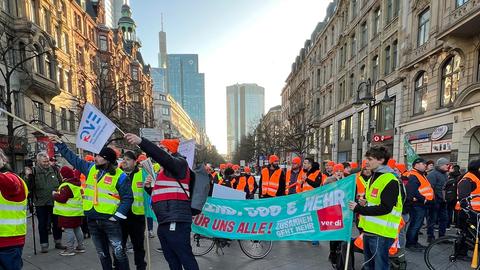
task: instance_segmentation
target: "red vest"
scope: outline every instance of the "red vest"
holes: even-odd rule
[[[175,178],[173,178],[166,176],[163,169],[158,173],[152,193],[152,202],[154,203],[159,201],[174,200],[185,200],[185,201],[189,199]],[[187,170],[185,178],[180,180],[180,182],[187,193],[190,197],[189,191],[190,175],[190,171],[188,168]]]

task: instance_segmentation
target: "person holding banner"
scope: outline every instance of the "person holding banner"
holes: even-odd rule
[[[112,269],[112,261],[109,251],[109,247],[112,246],[114,256],[117,262],[116,269],[123,270],[129,270],[128,258],[122,245],[122,233],[119,221],[126,219],[131,207],[133,200],[133,195],[130,182],[127,176],[121,169],[117,168],[117,156],[114,150],[109,147],[103,147],[99,153],[95,157],[95,163],[90,163],[80,158],[73,152],[57,137],[50,138],[56,141],[56,146],[59,152],[71,165],[82,173],[87,176],[83,202],[83,208],[85,215],[88,219],[88,225],[90,233],[103,269],[108,270]]]
[[[283,171],[279,166],[279,158],[275,155],[271,155],[269,158],[269,166],[262,169],[259,183],[260,189],[260,198],[267,198],[281,196],[285,195],[285,175]]]
[[[141,138],[136,135],[128,133],[124,137],[131,145],[137,145],[149,156],[161,165],[162,169],[158,174],[152,188],[149,182],[144,183],[147,191],[151,192],[152,197],[153,209],[157,218],[158,226],[157,235],[160,241],[164,255],[171,269],[198,270],[199,268],[192,251],[190,241],[190,237],[192,221],[192,213],[190,199],[190,183],[195,175],[192,175],[186,159],[178,153],[178,148],[180,143],[178,139],[166,139],[160,142],[160,148],[145,138]]]
[[[122,245],[126,250],[127,238],[130,237],[133,246],[134,256],[134,260],[137,270],[145,270],[147,265],[145,261],[145,250],[144,246],[146,221],[145,220],[144,197],[143,192],[144,188],[143,183],[143,171],[137,167],[137,157],[133,151],[126,151],[123,156],[123,171],[128,176],[131,183],[131,187],[133,194],[133,202],[131,208],[128,212],[126,219],[120,221],[122,232]]]
[[[358,203],[353,201],[349,202],[349,208],[360,215],[359,227],[363,229],[364,235],[364,257],[365,261],[363,265],[366,270],[389,270],[389,250],[395,239],[398,235],[398,229],[400,225],[403,206],[398,180],[393,171],[387,165],[390,155],[388,151],[385,147],[371,147],[366,154],[366,168],[372,171],[372,175],[368,183],[366,190],[365,200],[360,199]]]
[[[302,179],[303,172],[302,167],[302,161],[300,157],[296,157],[292,159],[292,164],[291,169],[288,169],[286,173],[286,184],[287,186],[285,190],[286,194],[287,195],[291,194],[295,194],[298,192],[296,191],[301,192],[301,187],[300,182]]]
[[[15,221],[8,224],[0,222],[0,269],[11,270],[21,270],[23,265],[22,255],[27,229],[27,202],[28,188],[24,181],[17,175],[12,172],[9,166],[7,157],[4,152],[0,148],[0,216],[4,219]]]

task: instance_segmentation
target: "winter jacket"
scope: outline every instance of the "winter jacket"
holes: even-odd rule
[[[427,179],[430,183],[430,184],[434,191],[434,195],[435,201],[442,202],[444,201],[444,194],[443,190],[445,185],[448,180],[448,175],[446,171],[441,171],[437,166],[435,169],[428,174]]]
[[[122,172],[117,182],[116,187],[120,197],[120,202],[117,209],[116,213],[113,215],[99,213],[93,208],[88,211],[85,211],[85,216],[89,219],[108,219],[112,217],[117,220],[124,219],[127,215],[130,209],[133,202],[133,193],[131,187],[131,183],[126,175]],[[88,162],[80,158],[73,152],[69,149],[65,143],[57,143],[55,145],[62,156],[76,169],[80,171],[84,175],[88,176],[90,169],[94,166],[96,166],[95,163]],[[108,172],[105,170],[100,170],[97,175],[97,179],[100,180]]]
[[[23,183],[21,179],[12,174],[4,174],[8,171],[3,167],[0,171],[0,192],[5,199],[12,202],[20,202],[24,201],[26,197]],[[25,234],[20,236],[4,237],[0,237],[0,248],[12,247],[17,246],[24,246],[25,240]]]
[[[162,167],[166,176],[180,180],[186,177],[187,170],[189,170],[188,164],[185,158],[178,153],[170,154],[145,138],[142,138],[142,142],[138,145],[143,151],[155,161],[159,163]],[[161,224],[173,222],[185,222],[192,223],[192,218],[191,205],[190,201],[174,200],[168,200],[164,201],[158,201],[152,204],[152,208],[156,215],[158,223]],[[190,171],[191,181],[194,179],[194,173]],[[151,193],[152,189],[150,188],[146,188],[146,192]]]
[[[58,216],[58,227],[61,228],[76,228],[82,225],[82,217],[72,217]],[[59,192],[54,194],[53,197],[54,200],[60,203],[65,203],[71,198],[74,196],[72,191],[69,186],[63,186],[59,191]],[[65,179],[64,181],[79,187],[81,186],[81,181],[77,178],[72,178],[70,179]]]
[[[28,177],[27,182],[31,197],[32,195],[34,206],[53,206],[54,202],[52,196],[52,191],[56,191],[60,184],[62,178],[57,168],[50,166],[46,169],[40,166],[33,167],[33,173]]]

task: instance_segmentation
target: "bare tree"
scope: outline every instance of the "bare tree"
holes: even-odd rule
[[[1,21],[0,24],[0,73],[5,83],[5,88],[0,90],[0,104],[8,113],[13,113],[13,103],[14,95],[22,92],[22,89],[13,89],[14,79],[30,80],[32,70],[43,68],[37,65],[42,62],[35,63],[38,59],[44,57],[47,53],[53,58],[55,53],[53,43],[48,36],[42,36],[43,44],[36,43],[32,37],[30,32],[15,31],[9,27],[9,22]],[[14,118],[7,116],[8,155],[15,161],[14,126]],[[13,166],[15,170],[15,162],[12,162]],[[53,69],[48,69],[51,73]]]

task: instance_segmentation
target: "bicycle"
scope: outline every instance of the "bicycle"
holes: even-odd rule
[[[479,221],[480,213],[475,211],[471,207],[471,200],[474,198],[480,197],[480,195],[475,195],[462,199],[462,202],[467,202],[468,207],[462,208],[462,211],[466,212],[468,217],[467,222],[467,231],[462,231],[458,230],[456,235],[449,235],[441,237],[432,242],[426,249],[424,253],[424,260],[429,270],[452,269],[471,269],[471,265],[477,232],[477,225]],[[477,219],[477,224],[473,224],[471,221],[472,217]],[[479,270],[480,266],[475,269]]]
[[[223,256],[224,253],[222,248],[229,247],[232,240],[220,238],[213,238],[194,233],[191,233],[192,252],[196,256],[202,256],[208,254],[216,245],[216,253],[220,256],[219,252],[220,250]],[[270,252],[272,248],[272,241],[250,240],[237,240],[242,251],[247,256],[252,259],[262,259],[266,257]]]

